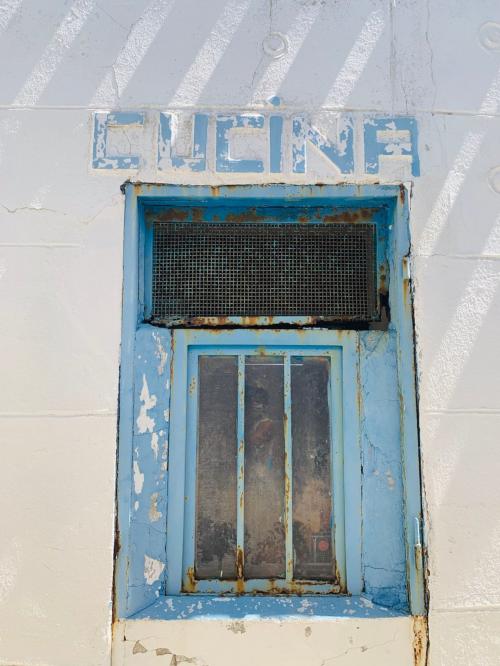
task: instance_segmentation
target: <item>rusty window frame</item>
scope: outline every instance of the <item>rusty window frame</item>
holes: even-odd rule
[[[234,202],[230,205],[215,206],[213,202],[180,201],[175,203],[148,203],[143,207],[140,243],[145,252],[140,258],[139,290],[140,308],[144,320],[162,326],[175,327],[271,327],[280,325],[309,328],[320,325],[350,329],[386,329],[390,319],[390,309],[388,305],[388,294],[389,290],[388,229],[387,225],[388,205],[384,202],[356,205],[350,203],[334,204],[324,201],[313,207],[311,202],[300,202],[292,205],[288,204],[271,205],[265,201],[258,207],[253,201]],[[154,226],[156,219],[165,222],[191,221],[196,222],[202,219],[215,224],[245,224],[245,220],[273,225],[281,213],[282,217],[279,222],[300,226],[307,224],[318,226],[342,224],[373,224],[375,235],[375,263],[374,267],[375,309],[377,314],[365,320],[347,319],[314,315],[234,316],[202,316],[183,318],[173,317],[162,320],[155,319],[153,310]],[[220,210],[226,210],[226,219]]]

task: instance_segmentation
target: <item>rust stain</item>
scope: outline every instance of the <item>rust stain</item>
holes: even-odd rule
[[[220,326],[229,325],[231,322],[229,316],[204,317],[196,316],[198,317],[193,317],[186,320],[186,325],[197,326]]]
[[[428,631],[426,616],[413,616],[413,644],[414,666],[425,666],[427,659]]]
[[[155,214],[155,219],[162,222],[177,221],[185,221],[188,217],[188,210],[179,208],[167,208],[156,215]]]
[[[331,214],[323,216],[323,221],[326,223],[345,222],[352,223],[370,220],[377,211],[377,208],[360,208],[358,209],[341,211]]]
[[[187,327],[193,327],[212,328],[212,333],[216,334],[220,332],[216,329],[241,327],[246,328],[260,328],[264,327],[294,328],[300,334],[302,328],[307,327],[314,326],[323,322],[337,322],[335,318],[317,315],[299,316],[292,324],[277,316],[248,315],[244,316],[236,315],[232,316],[226,315],[220,315],[218,316],[196,316],[175,320],[175,322],[170,322],[177,326],[182,324]],[[155,323],[163,322],[163,320],[155,320]]]
[[[244,555],[243,550],[239,545],[237,549],[236,560],[236,565],[237,575],[236,588],[237,594],[241,595],[245,592],[244,573]]]
[[[399,197],[402,204],[406,203],[405,202],[406,194],[406,190],[404,185],[402,184],[400,184],[399,189]]]
[[[410,305],[411,299],[411,294],[409,262],[409,258],[405,256],[403,259],[403,278],[402,282],[404,306],[407,307]]]
[[[199,222],[203,221],[203,217],[204,209],[202,208],[193,208],[192,211],[192,220],[195,222]]]
[[[254,208],[244,209],[240,212],[236,213],[228,213],[226,217],[226,222],[254,222],[261,221],[269,217],[257,211],[255,207]]]
[[[220,193],[220,187],[218,186],[211,186],[211,190],[212,196],[217,197],[219,197]]]
[[[183,592],[192,593],[197,592],[197,582],[195,576],[195,572],[193,567],[189,567],[186,572],[186,576],[187,580],[185,578],[183,585]]]
[[[269,579],[266,584],[266,588],[265,592],[259,594],[270,595],[295,595],[300,596],[304,594],[337,594],[340,590],[338,584],[332,584],[326,591],[316,592],[309,588],[316,586],[324,585],[324,583],[319,581],[294,581],[296,580],[287,581],[286,584],[279,584],[283,581],[278,581],[275,579]]]
[[[264,325],[271,325],[275,322],[273,317],[250,316],[245,316],[240,319],[242,319],[242,325],[247,327],[258,326],[259,324]]]

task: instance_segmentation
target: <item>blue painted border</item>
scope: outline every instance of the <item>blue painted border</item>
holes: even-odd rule
[[[310,330],[304,331],[262,330],[250,331],[241,329],[216,333],[198,329],[174,330],[173,341],[175,350],[173,372],[176,381],[172,387],[171,402],[172,423],[170,444],[169,527],[167,534],[167,594],[179,594],[188,568],[194,566],[194,506],[195,466],[187,466],[186,459],[196,459],[195,436],[196,392],[188,398],[188,389],[197,379],[197,357],[201,354],[255,354],[265,347],[269,353],[289,352],[300,355],[326,355],[332,360],[330,393],[333,397],[332,422],[332,478],[334,483],[333,514],[335,519],[334,536],[336,558],[340,587],[358,595],[362,588],[361,561],[361,511],[360,498],[361,466],[359,424],[359,414],[352,409],[352,396],[356,396],[357,362],[355,334],[351,332]],[[233,591],[235,582],[199,581],[198,588],[201,592]],[[343,413],[347,408],[350,414],[347,436],[343,433]],[[262,588],[262,581],[246,581],[246,591]],[[324,592],[331,589],[331,585],[315,585],[306,591]],[[349,477],[344,480],[344,459]]]
[[[395,231],[393,235],[393,261],[391,267],[391,299],[398,324],[398,365],[402,403],[401,415],[407,561],[410,606],[411,614],[425,614],[422,554],[415,550],[415,518],[422,520],[418,439],[411,295],[410,282],[404,271],[404,259],[409,251],[409,220],[408,191],[403,186],[387,185],[374,185],[362,186],[349,184],[308,186],[280,185],[233,186],[223,187],[135,184],[128,182],[123,187],[125,195],[124,270],[119,412],[119,447],[117,485],[117,501],[118,547],[115,571],[115,616],[127,617],[127,602],[128,586],[127,573],[131,551],[130,534],[133,413],[133,372],[135,331],[139,322],[139,303],[144,304],[144,277],[140,278],[140,258],[142,250],[138,231],[144,225],[143,212],[146,205],[192,205],[235,202],[240,205],[290,203],[308,205],[327,204],[351,207],[387,204],[392,212]]]
[[[171,596],[163,597],[149,607],[133,615],[130,619],[135,620],[220,620],[231,621],[236,619],[251,620],[270,618],[276,620],[305,620],[309,621],[331,619],[371,619],[404,617],[405,614],[376,604],[361,596],[331,596],[325,597],[304,595],[299,597],[287,596],[272,597],[268,596],[245,597],[225,596],[206,596],[198,595]]]
[[[115,566],[115,578],[114,613],[119,617],[125,617],[127,613],[128,577],[129,559],[131,555],[130,530],[132,476],[134,400],[133,394],[134,382],[134,353],[135,335],[138,322],[139,280],[139,233],[138,202],[133,189],[125,188],[125,223],[123,256],[124,270],[122,305],[122,327],[119,396],[119,406],[117,492],[117,543],[118,549]]]

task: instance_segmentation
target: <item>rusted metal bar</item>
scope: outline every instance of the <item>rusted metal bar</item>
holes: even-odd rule
[[[292,493],[293,489],[292,466],[292,447],[291,424],[291,360],[289,354],[285,354],[284,361],[284,423],[285,445],[285,518],[284,516],[285,528],[286,566],[286,580],[290,582],[293,578],[294,559],[293,540],[292,505]]]
[[[244,466],[245,449],[244,440],[244,413],[245,391],[245,358],[244,354],[238,354],[238,396],[237,419],[237,526],[237,576],[240,581],[243,581],[244,571]]]

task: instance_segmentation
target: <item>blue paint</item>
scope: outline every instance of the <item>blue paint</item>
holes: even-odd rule
[[[414,348],[413,319],[410,282],[404,270],[405,263],[409,260],[410,245],[409,228],[409,191],[405,188],[403,197],[398,197],[393,212],[394,238],[394,249],[390,268],[392,276],[390,287],[390,299],[393,304],[392,310],[394,319],[398,324],[396,331],[397,339],[397,358],[400,404],[400,426],[403,478],[406,567],[408,582],[411,613],[420,615],[426,612],[424,593],[423,564],[421,546],[416,553],[415,548],[418,536],[415,532],[415,519],[422,525],[421,485],[419,459],[416,389],[416,374]],[[398,288],[405,291],[407,297],[401,298],[397,292]]]
[[[133,616],[132,620],[215,620],[230,621],[236,619],[250,621],[260,619],[288,620],[292,619],[310,621],[341,618],[346,619],[376,619],[401,617],[402,613],[373,603],[365,597],[323,597],[319,596],[283,597],[246,597],[230,596],[218,597],[198,595],[187,595],[183,596],[169,596],[161,598],[151,606]]]
[[[285,122],[285,116],[273,112],[269,115],[240,113],[215,117],[216,170],[222,172],[247,173],[261,173],[265,171],[263,159],[235,159],[230,156],[230,130],[248,127],[256,130],[264,128],[267,120],[269,127],[268,137],[269,173],[279,173],[283,171],[283,145],[291,144],[292,173],[306,173],[308,144],[314,146],[343,174],[352,174],[354,167],[354,126],[351,118],[341,114],[338,118],[338,129],[335,137],[323,136],[304,114],[292,118],[290,135],[283,136],[284,129],[289,127]],[[420,167],[418,153],[418,126],[415,117],[404,116],[379,118],[370,116],[364,119],[365,173],[378,174],[380,169],[380,156],[402,156],[410,161],[412,176],[420,176]],[[157,165],[159,170],[185,170],[193,172],[204,172],[209,169],[207,150],[210,115],[205,113],[194,113],[192,118],[193,132],[193,147],[191,156],[180,156],[173,152],[176,115],[172,113],[149,111],[147,116],[158,125]],[[92,167],[96,169],[138,169],[143,158],[151,159],[151,155],[113,155],[108,153],[108,129],[131,126],[141,126],[144,132],[151,130],[152,122],[145,127],[145,112],[122,112],[106,113],[98,112],[94,114],[93,129]],[[273,107],[279,107],[281,101],[277,96],[268,100]],[[142,146],[148,145],[147,137]]]
[[[193,142],[192,157],[185,157],[174,154],[173,149],[174,136],[172,124],[173,124],[173,114],[161,113],[160,116],[158,140],[158,168],[162,170],[186,168],[193,172],[201,172],[206,170],[208,121],[208,115],[199,113],[195,113],[193,117]]]
[[[363,550],[362,554],[364,585],[365,592],[374,602],[407,611],[408,605],[406,582],[403,507],[403,488],[397,365],[396,332],[392,329],[386,332],[376,331],[360,333],[360,374],[362,409],[361,427],[363,472]]]
[[[354,157],[353,124],[351,118],[338,118],[339,126],[338,135],[335,141],[323,136],[304,116],[292,118],[292,172],[297,173],[305,173],[307,169],[307,143],[312,144],[336,166],[341,173],[348,174],[353,173],[354,167]]]
[[[135,340],[133,449],[132,454],[132,474],[129,536],[133,545],[133,556],[129,563],[128,575],[129,593],[126,606],[129,612],[153,602],[164,590],[165,568],[156,580],[148,582],[146,575],[148,558],[164,564],[166,559],[166,528],[168,465],[170,388],[171,332],[167,329],[157,329],[147,326],[139,326]]]
[[[399,186],[266,186],[221,188],[172,186],[135,186],[126,185],[124,258],[125,263],[120,390],[118,493],[119,550],[115,578],[118,617],[128,617],[150,605],[150,616],[174,618],[164,610],[171,605],[190,616],[188,604],[198,604],[198,597],[163,598],[164,584],[180,590],[180,579],[172,574],[177,570],[182,573],[182,551],[180,568],[167,552],[166,569],[149,586],[144,576],[144,556],[159,560],[165,552],[165,521],[150,521],[148,504],[140,503],[158,491],[156,510],[163,514],[182,490],[184,478],[169,477],[167,506],[166,478],[157,467],[150,439],[168,406],[168,387],[161,385],[154,333],[163,335],[164,349],[169,349],[169,331],[140,323],[147,309],[148,269],[148,236],[147,211],[163,205],[206,205],[207,218],[224,208],[227,212],[258,204],[277,211],[298,207],[310,212],[317,206],[352,209],[358,205],[379,208],[374,214],[379,230],[378,260],[388,264],[392,322],[388,332],[370,332],[309,330],[307,342],[318,347],[336,345],[342,348],[342,380],[332,387],[333,405],[342,403],[342,411],[333,418],[340,432],[344,432],[343,466],[337,453],[332,473],[342,472],[344,489],[339,478],[334,478],[336,513],[346,515],[345,567],[350,594],[361,594],[400,612],[425,613],[421,560],[417,568],[414,556],[415,518],[421,519],[411,301],[401,296],[405,280],[401,263],[409,247],[407,194],[402,200]],[[299,612],[300,598],[273,599],[254,597],[228,601],[228,617],[239,617],[242,613],[259,617],[273,614],[287,616]],[[143,373],[147,378],[149,394],[158,398],[147,413],[156,421],[152,431],[140,432],[137,422],[140,412]],[[318,598],[313,616],[342,616],[349,598]],[[260,332],[260,344],[304,344],[299,332],[268,330]],[[187,397],[174,389],[171,402],[172,428],[186,428],[185,410],[174,408]],[[248,343],[248,331],[238,330],[217,334],[217,344]],[[174,377],[187,377],[187,355],[174,346]],[[179,534],[184,524],[182,512],[169,513],[169,531]],[[144,476],[142,492],[135,494],[132,471],[134,460]],[[359,385],[363,386],[363,401],[351,400]],[[389,484],[387,475],[374,473],[386,465],[394,482]],[[189,342],[195,342],[202,331],[189,331]],[[336,545],[339,558],[338,526],[336,517]],[[176,464],[173,450],[168,463]],[[210,605],[217,606],[218,598],[211,598]],[[146,610],[133,617],[147,617]]]
[[[418,152],[418,127],[416,119],[412,117],[385,117],[364,119],[365,171],[369,174],[377,174],[380,170],[380,157],[385,155],[390,156],[410,156],[412,176],[420,176],[420,166]]]
[[[140,155],[113,155],[108,153],[108,128],[113,127],[143,126],[145,117],[143,112],[116,112],[114,113],[95,113],[94,118],[94,133],[92,163],[93,168],[98,169],[138,169],[140,161]]]
[[[280,173],[282,170],[282,144],[283,122],[283,118],[280,116],[272,115],[269,120],[269,131],[270,153],[270,173]]]
[[[276,107],[281,105],[281,98],[277,96],[271,96],[267,101],[272,105]]]
[[[130,507],[132,476],[132,467],[134,400],[134,362],[135,334],[138,321],[138,281],[139,227],[137,199],[132,189],[128,188],[125,193],[124,270],[122,327],[121,338],[120,385],[119,402],[119,446],[117,482],[117,503],[119,542],[120,546],[117,556],[114,582],[117,604],[116,612],[119,617],[126,617],[131,613],[128,604],[129,587],[128,572],[133,550],[133,544],[130,533]]]
[[[264,117],[259,114],[238,114],[229,116],[218,116],[216,123],[216,169],[218,172],[247,173],[262,173],[264,169],[263,161],[259,159],[235,159],[230,156],[230,141],[229,134],[230,130],[246,128],[255,129],[262,129],[264,126]]]

